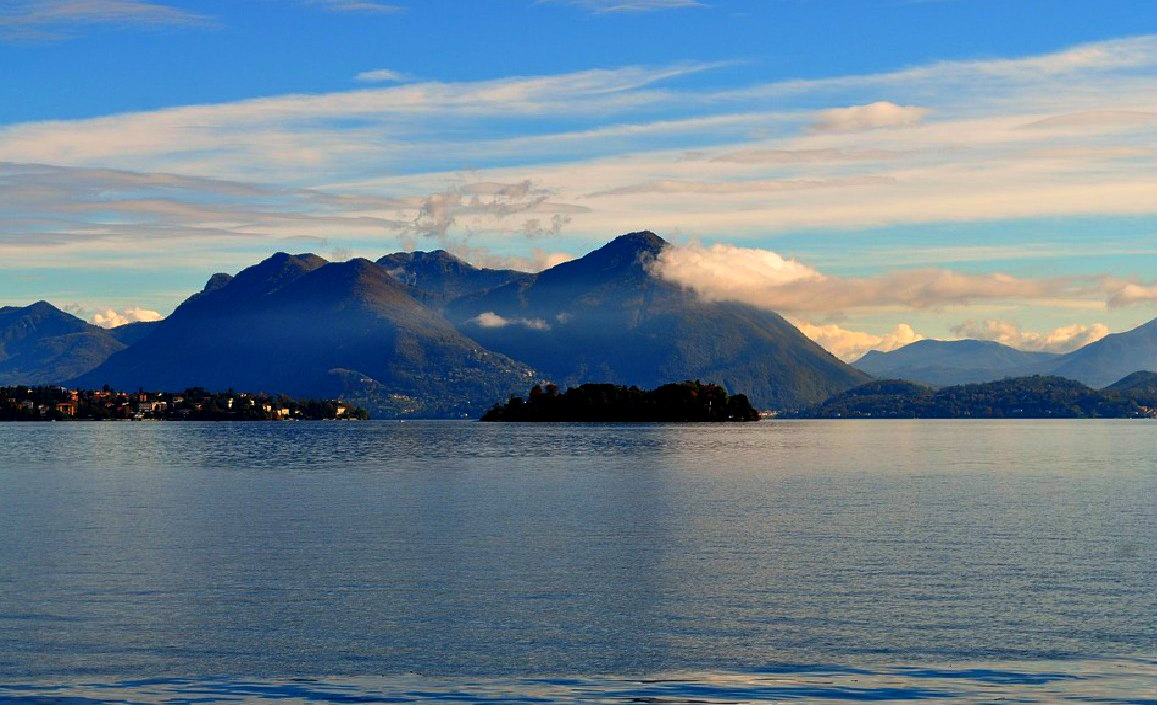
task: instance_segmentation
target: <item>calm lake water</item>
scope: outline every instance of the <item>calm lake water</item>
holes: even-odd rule
[[[209,424],[153,423],[0,424],[0,703],[195,702],[809,702],[888,701],[1153,703],[1157,696],[1157,424],[1143,421],[792,422],[727,425],[511,425],[462,422]]]

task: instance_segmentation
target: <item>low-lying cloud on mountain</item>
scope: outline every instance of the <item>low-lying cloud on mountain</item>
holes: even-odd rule
[[[1118,305],[1157,302],[1157,288],[1136,280],[1124,280],[1115,276],[1085,277],[1020,278],[1000,273],[980,274],[943,269],[895,270],[871,277],[842,277],[827,275],[807,265],[768,250],[718,244],[709,246],[695,245],[666,248],[654,262],[653,271],[662,278],[692,289],[707,301],[738,301],[786,313],[822,313],[895,306],[920,309],[1002,299],[1033,300],[1078,299],[1111,307]]]

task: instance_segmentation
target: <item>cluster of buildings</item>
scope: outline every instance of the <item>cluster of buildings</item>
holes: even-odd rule
[[[340,401],[300,402],[281,396],[235,392],[212,393],[201,389],[191,389],[181,393],[143,392],[127,393],[106,388],[101,390],[82,390],[63,387],[0,387],[0,420],[63,420],[82,419],[105,420],[288,420],[365,418],[365,411]]]

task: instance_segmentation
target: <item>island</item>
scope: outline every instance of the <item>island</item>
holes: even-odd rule
[[[1034,376],[1011,378],[987,383],[958,385],[936,388],[898,379],[873,381],[836,395],[815,406],[780,414],[780,418],[828,419],[965,418],[1007,419],[1018,418],[1157,418],[1157,372],[1138,371],[1103,389],[1095,389],[1070,379],[1054,376]]]
[[[171,421],[266,421],[289,420],[361,420],[370,418],[363,408],[338,400],[295,400],[285,396],[233,391],[211,392],[199,387],[186,389],[182,392],[124,392],[105,387],[100,390],[71,389],[59,386],[0,386],[0,421],[63,421],[86,420]]]
[[[561,394],[554,384],[531,387],[527,399],[514,395],[504,404],[497,404],[482,416],[481,421],[532,422],[739,422],[760,420],[760,416],[744,394],[729,395],[722,386],[687,380],[681,383],[666,384],[648,392],[635,386],[589,383],[569,388]]]

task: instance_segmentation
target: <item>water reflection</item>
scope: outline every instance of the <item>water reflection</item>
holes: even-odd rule
[[[634,675],[700,669],[716,674],[786,662],[864,665],[1130,657],[1152,654],[1157,644],[1157,516],[1157,472],[1151,464],[1151,423],[1024,422],[764,423],[731,427],[683,425],[564,426],[454,423],[286,424],[8,424],[0,432],[0,678],[233,674],[249,676],[393,674],[508,676],[612,673]],[[975,672],[957,678],[894,671],[908,679],[995,683]]]
[[[246,680],[159,678],[102,683],[0,685],[0,702],[15,705],[96,705],[110,702],[145,705],[157,703],[278,703],[284,705],[310,705],[320,703],[438,703],[472,705],[495,703],[572,703],[576,704],[669,703],[731,704],[800,701],[825,705],[865,702],[933,701],[967,705],[998,702],[1035,703],[1150,703],[1157,662],[1132,660],[1044,663],[956,664],[933,669],[891,668],[873,670],[799,665],[741,672],[685,672],[643,680],[609,677],[477,679],[406,676],[316,679]]]

